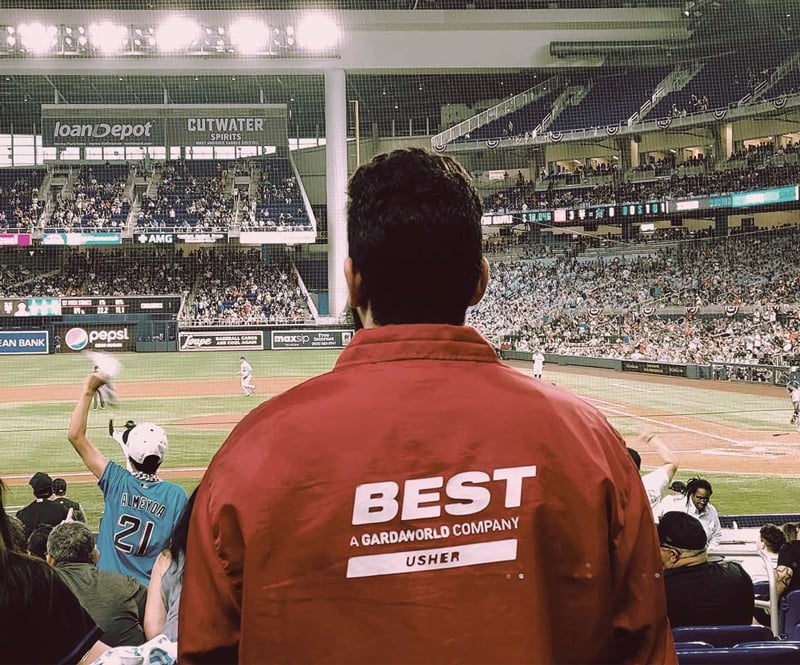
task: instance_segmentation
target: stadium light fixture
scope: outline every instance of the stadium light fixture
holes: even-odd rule
[[[340,36],[340,31],[333,19],[328,16],[321,14],[310,14],[302,19],[297,27],[296,33],[298,45],[303,48],[313,51],[325,51],[333,48],[338,44]]]
[[[180,16],[174,16],[169,18],[156,29],[155,34],[155,38],[158,49],[166,52],[170,52],[186,50],[196,44],[199,40],[201,30],[199,24],[193,20]]]
[[[126,46],[128,39],[128,31],[127,27],[113,23],[109,21],[101,21],[103,22],[94,23],[89,26],[88,31],[89,39],[92,46],[98,51],[105,55],[112,55],[118,53]]]
[[[45,25],[38,22],[32,23],[23,23],[18,26],[19,37],[22,47],[31,53],[38,55],[46,54],[56,46],[58,31],[55,25]]]
[[[252,54],[260,52],[267,48],[269,29],[267,25],[261,21],[248,19],[239,19],[230,25],[229,30],[229,36],[231,44],[238,52],[245,54]]]

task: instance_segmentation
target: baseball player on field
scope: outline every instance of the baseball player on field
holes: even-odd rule
[[[533,355],[532,362],[533,360],[533,374],[534,378],[538,379],[542,378],[543,369],[545,358],[541,351],[537,350]]]
[[[255,386],[251,380],[253,369],[244,356],[240,356],[240,368],[237,374],[240,378],[241,387],[244,397],[250,397],[255,390]]]
[[[790,420],[790,424],[795,425],[796,429],[800,432],[800,382],[796,380],[792,380],[787,385],[787,387],[793,407],[793,414]]]

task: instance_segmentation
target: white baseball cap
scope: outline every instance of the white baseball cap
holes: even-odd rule
[[[130,458],[141,465],[148,456],[156,456],[163,461],[168,445],[167,434],[163,428],[153,423],[143,422],[128,430],[113,430],[112,436],[122,447]]]

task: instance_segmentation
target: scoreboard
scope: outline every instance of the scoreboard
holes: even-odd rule
[[[181,306],[181,297],[176,295],[164,296],[91,296],[69,297],[34,297],[0,298],[0,316],[13,317],[44,317],[68,315],[70,316],[144,314],[161,314],[177,316]]]
[[[80,297],[65,297],[60,299],[61,315],[111,315],[134,314],[179,314],[181,302],[180,296],[82,296]]]

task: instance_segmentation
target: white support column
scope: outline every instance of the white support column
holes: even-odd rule
[[[345,80],[345,72],[341,70],[330,70],[325,72],[326,172],[327,223],[328,229],[328,278],[329,310],[330,316],[337,318],[343,314],[347,306],[348,296],[343,270],[344,262],[348,254],[346,219],[346,190],[348,179],[348,168],[346,134],[346,116],[347,106]]]

